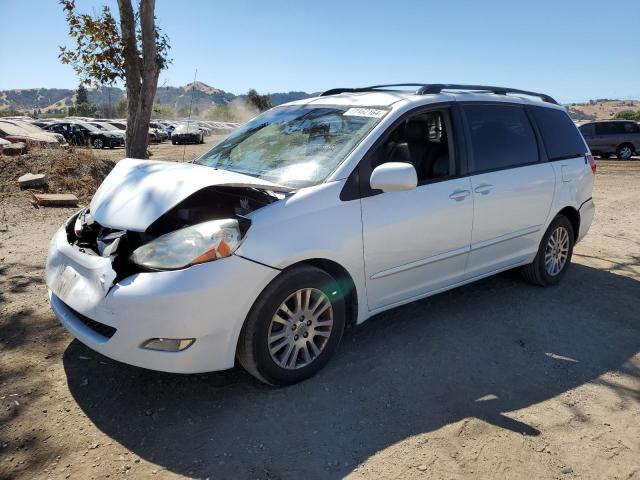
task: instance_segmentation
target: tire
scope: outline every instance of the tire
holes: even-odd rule
[[[92,143],[94,148],[99,149],[104,149],[105,147],[104,140],[99,138],[95,138]]]
[[[172,144],[175,145],[177,145],[177,141],[176,140],[172,140]]]
[[[264,383],[281,386],[297,383],[314,375],[327,363],[337,348],[344,331],[346,315],[344,297],[335,279],[325,271],[308,265],[299,265],[286,270],[268,285],[255,302],[242,328],[237,349],[237,357],[241,365],[252,375]],[[297,310],[295,305],[304,304],[309,298],[307,307]],[[317,316],[310,313],[314,306]],[[276,313],[281,320],[275,322]],[[289,315],[282,308],[288,308]],[[270,342],[270,337],[278,339]]]
[[[532,263],[524,266],[521,270],[523,276],[526,281],[533,284],[543,286],[551,286],[559,283],[566,273],[570,264],[575,240],[575,236],[572,225],[568,218],[562,215],[558,215],[551,223],[544,235],[542,239],[536,256]],[[558,271],[554,273],[552,267],[545,262],[545,258],[548,253],[557,258],[557,256],[553,255],[553,250],[550,244],[552,235],[560,230],[566,232],[566,250],[564,260],[561,265],[557,265]],[[564,239],[564,235],[561,231],[559,235],[553,238],[557,239]],[[561,245],[564,245],[564,241],[560,241]],[[550,253],[547,249],[552,249]]]
[[[632,145],[628,144],[621,144],[616,150],[616,154],[617,158],[623,160],[627,160],[631,158],[633,156],[634,152],[634,148]]]
[[[599,155],[601,159],[609,159],[611,158],[611,154],[605,153],[607,154],[601,154]]]

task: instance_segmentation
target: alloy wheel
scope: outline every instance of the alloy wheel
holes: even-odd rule
[[[569,250],[569,234],[567,230],[564,226],[558,226],[552,233],[549,238],[545,251],[545,268],[548,274],[552,276],[558,275],[563,269],[567,261]]]
[[[298,290],[289,296],[278,308],[272,318],[268,335],[268,345],[270,354],[275,363],[282,368],[291,370],[305,367],[314,361],[320,354],[327,344],[330,337],[333,325],[333,307],[327,295],[319,289],[311,288],[306,288]]]
[[[631,148],[627,146],[623,147],[619,150],[620,159],[626,159],[624,160],[631,158],[633,153]]]

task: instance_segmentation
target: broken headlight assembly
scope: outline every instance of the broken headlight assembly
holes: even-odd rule
[[[234,219],[222,219],[209,221],[186,227],[160,236],[134,250],[128,259],[133,263],[143,268],[151,270],[172,270],[184,268],[196,264],[203,263],[230,256],[239,246],[241,238],[241,233],[238,221]]]

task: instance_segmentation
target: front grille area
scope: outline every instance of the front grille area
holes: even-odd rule
[[[91,319],[83,315],[72,309],[68,305],[64,304],[73,314],[76,318],[93,331],[98,334],[108,339],[110,339],[116,333],[117,329],[107,325],[101,323]]]

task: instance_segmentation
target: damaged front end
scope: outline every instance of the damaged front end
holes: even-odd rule
[[[248,214],[282,198],[284,194],[253,187],[210,186],[203,188],[188,196],[156,219],[142,232],[102,225],[94,218],[90,206],[82,210],[68,221],[65,227],[67,244],[74,249],[87,255],[109,259],[114,274],[108,287],[129,276],[144,271],[175,270],[211,261],[231,255],[240,244],[251,224]]]

